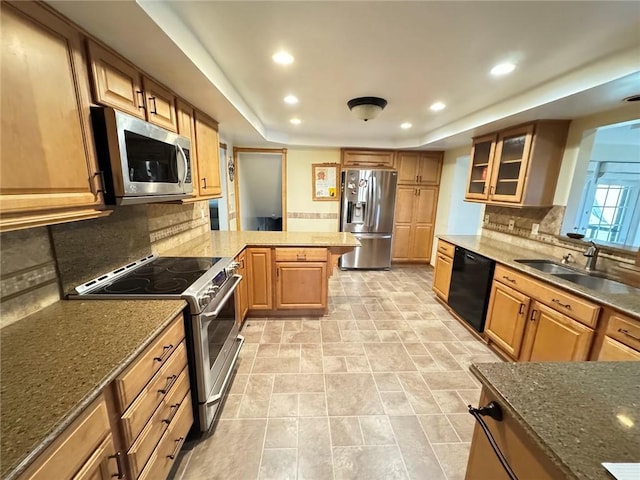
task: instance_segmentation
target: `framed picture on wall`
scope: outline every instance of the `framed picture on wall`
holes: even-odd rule
[[[312,192],[314,201],[339,201],[339,185],[338,180],[340,165],[336,163],[325,163],[321,164],[312,164]]]

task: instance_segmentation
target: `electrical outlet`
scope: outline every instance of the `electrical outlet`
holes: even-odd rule
[[[532,225],[531,232],[533,235],[537,235],[539,231],[539,224],[536,223]]]
[[[488,223],[490,219],[489,213],[488,215],[487,213],[484,217],[484,223]]]
[[[512,218],[510,221],[509,219],[508,230],[510,231],[514,230],[515,222]]]

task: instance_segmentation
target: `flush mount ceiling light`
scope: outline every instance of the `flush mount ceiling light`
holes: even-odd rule
[[[502,63],[495,66],[491,69],[490,73],[495,76],[500,76],[508,74],[514,71],[516,67],[515,66],[514,64],[509,62],[504,62],[506,63]]]
[[[387,104],[387,100],[377,97],[359,97],[349,100],[347,103],[348,107],[355,116],[365,122],[378,116],[380,112],[384,109]]]
[[[298,98],[294,95],[286,95],[288,96],[284,97],[284,102],[288,104],[297,104],[298,102]]]
[[[273,61],[279,64],[286,65],[293,63],[294,59],[292,55],[287,52],[283,51],[279,51],[272,56]]]
[[[412,126],[412,124],[408,122],[405,122],[400,125],[400,128],[405,129],[410,129]]]
[[[293,125],[297,125],[301,124],[301,120],[298,118],[292,118],[291,120],[290,118],[290,123],[295,124]]]
[[[430,110],[435,111],[439,111],[443,110],[446,106],[444,103],[440,102],[435,102],[430,106]]]

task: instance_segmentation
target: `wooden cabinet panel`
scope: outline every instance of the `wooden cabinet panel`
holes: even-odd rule
[[[195,111],[195,123],[196,145],[198,156],[198,187],[200,196],[216,197],[220,197],[222,192],[221,187],[219,145],[218,126],[216,122],[200,112]]]
[[[237,308],[237,315],[239,324],[242,324],[246,316],[249,307],[248,296],[248,286],[249,282],[248,273],[246,262],[246,254],[244,250],[236,257],[236,262],[238,263],[237,272],[243,277],[241,282],[237,289],[237,294],[238,298],[236,306]]]
[[[396,165],[398,172],[398,185],[435,185],[439,184],[442,158],[441,152],[418,152],[414,151],[408,152],[400,150],[397,154]]]
[[[341,157],[342,165],[347,167],[382,168],[393,168],[394,164],[394,151],[376,150],[367,150],[341,149]]]
[[[245,250],[249,281],[248,286],[249,310],[271,310],[273,306],[273,302],[272,279],[271,275],[272,269],[271,248],[249,248]]]
[[[443,153],[439,152],[422,152],[420,156],[419,169],[418,173],[420,185],[439,185],[443,158]]]
[[[452,259],[438,252],[436,259],[435,270],[434,274],[433,287],[434,292],[442,299],[445,301],[447,300],[450,286],[452,271]]]
[[[411,253],[411,240],[412,228],[410,224],[404,225],[395,225],[394,230],[392,248],[392,258],[395,260],[409,260]]]
[[[199,177],[198,170],[198,158],[196,144],[194,111],[192,107],[184,101],[177,99],[176,102],[176,116],[177,130],[179,134],[188,138],[191,140],[191,147],[189,151],[192,185],[193,183],[193,193],[194,197],[198,197],[199,192],[198,181]]]
[[[414,203],[417,195],[415,187],[407,187],[401,186],[397,188],[396,199],[396,204],[394,218],[394,223],[410,223],[412,220],[412,216],[414,207]]]
[[[524,348],[520,360],[525,361],[582,361],[587,359],[593,336],[593,330],[562,314],[534,300],[531,307]]]
[[[413,233],[411,245],[411,260],[417,261],[421,261],[426,263],[430,261],[432,251],[433,229],[433,224],[422,224],[413,226]]]
[[[616,313],[610,316],[606,331],[606,335],[636,350],[640,350],[640,320],[635,320]]]
[[[183,315],[181,314],[172,321],[172,322],[144,352],[120,375],[116,378],[115,383],[117,395],[119,401],[120,413],[124,413],[125,409],[127,408],[153,376],[168,360],[181,343],[185,336],[183,321]]]
[[[455,251],[455,246],[449,243],[439,239],[438,244],[438,253],[442,253],[442,254],[447,256],[453,258]]]
[[[433,239],[433,223],[435,219],[435,213],[438,187],[418,187],[398,186],[397,191],[394,224],[394,237],[392,249],[392,261],[407,261],[428,262],[431,257],[431,250]]]
[[[492,285],[487,315],[485,334],[502,350],[514,359],[518,358],[521,349],[529,306],[530,298],[498,282],[494,281]]]
[[[119,475],[118,465],[114,455],[115,449],[112,436],[109,434],[107,437],[91,456],[80,471],[73,477],[73,480],[111,480]]]
[[[640,361],[640,351],[631,348],[605,335],[597,360],[602,361]]]
[[[327,279],[326,262],[277,262],[276,267],[276,309],[325,309],[327,305]]]
[[[177,133],[176,104],[176,99],[172,92],[163,87],[154,81],[147,77],[143,77],[143,85],[147,110],[148,121],[159,126]]]
[[[311,261],[320,262],[327,261],[327,248],[309,247],[301,247],[299,248],[289,247],[283,248],[275,248],[275,258],[276,262],[290,262],[288,261],[297,262]]]
[[[117,55],[90,40],[87,41],[92,73],[94,100],[98,103],[115,108],[134,116],[145,119],[146,115],[146,108],[140,73],[136,68]]]
[[[416,223],[429,224],[433,224],[435,217],[435,213],[437,202],[437,194],[438,190],[437,187],[419,187],[417,190],[417,197],[414,208],[412,221]]]
[[[97,168],[90,125],[89,107],[90,102],[86,68],[83,57],[81,34],[40,5],[29,2],[18,2],[11,5],[3,1],[1,5],[2,55],[1,71],[2,83],[1,147],[0,178],[0,229],[4,231],[105,215],[95,209],[102,205],[102,195],[98,193]]]

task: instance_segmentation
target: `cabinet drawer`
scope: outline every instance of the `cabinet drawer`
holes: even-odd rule
[[[110,432],[110,428],[106,404],[101,395],[65,432],[61,434],[49,449],[43,453],[27,471],[19,479],[24,480],[47,480],[55,478],[71,478],[90,458]],[[112,450],[109,455],[116,453]]]
[[[624,317],[619,314],[614,314],[610,316],[606,332],[607,335],[636,350],[640,351],[640,320],[634,320],[628,317]]]
[[[439,239],[438,243],[438,247],[437,249],[438,253],[441,253],[452,258],[453,258],[455,250],[455,246],[449,243]]]
[[[181,407],[189,390],[189,384],[188,371],[186,368],[180,375],[177,382],[156,410],[151,418],[128,452],[129,460],[134,479],[139,475],[165,431],[176,419],[178,409]]]
[[[154,480],[166,478],[171,468],[189,430],[193,422],[193,418],[190,392],[182,402],[171,424],[162,437],[158,445],[138,478],[140,480]]]
[[[166,362],[185,336],[183,321],[183,316],[181,313],[137,359],[126,371],[115,380],[116,394],[119,401],[120,413],[123,413],[153,376]]]
[[[300,248],[289,247],[287,248],[275,248],[276,261],[284,261],[301,262],[308,261],[310,262],[327,261],[327,249],[325,248],[304,247]]]
[[[136,399],[122,416],[122,424],[126,448],[131,446],[157,407],[167,395],[171,388],[177,384],[180,374],[185,368],[187,361],[185,344],[183,341],[178,347],[175,352],[147,385]]]
[[[600,361],[640,361],[640,352],[605,335],[597,360]]]
[[[600,309],[599,306],[581,298],[513,271],[501,265],[497,265],[494,274],[494,279],[514,288],[532,297],[566,315],[590,327],[595,327]]]

